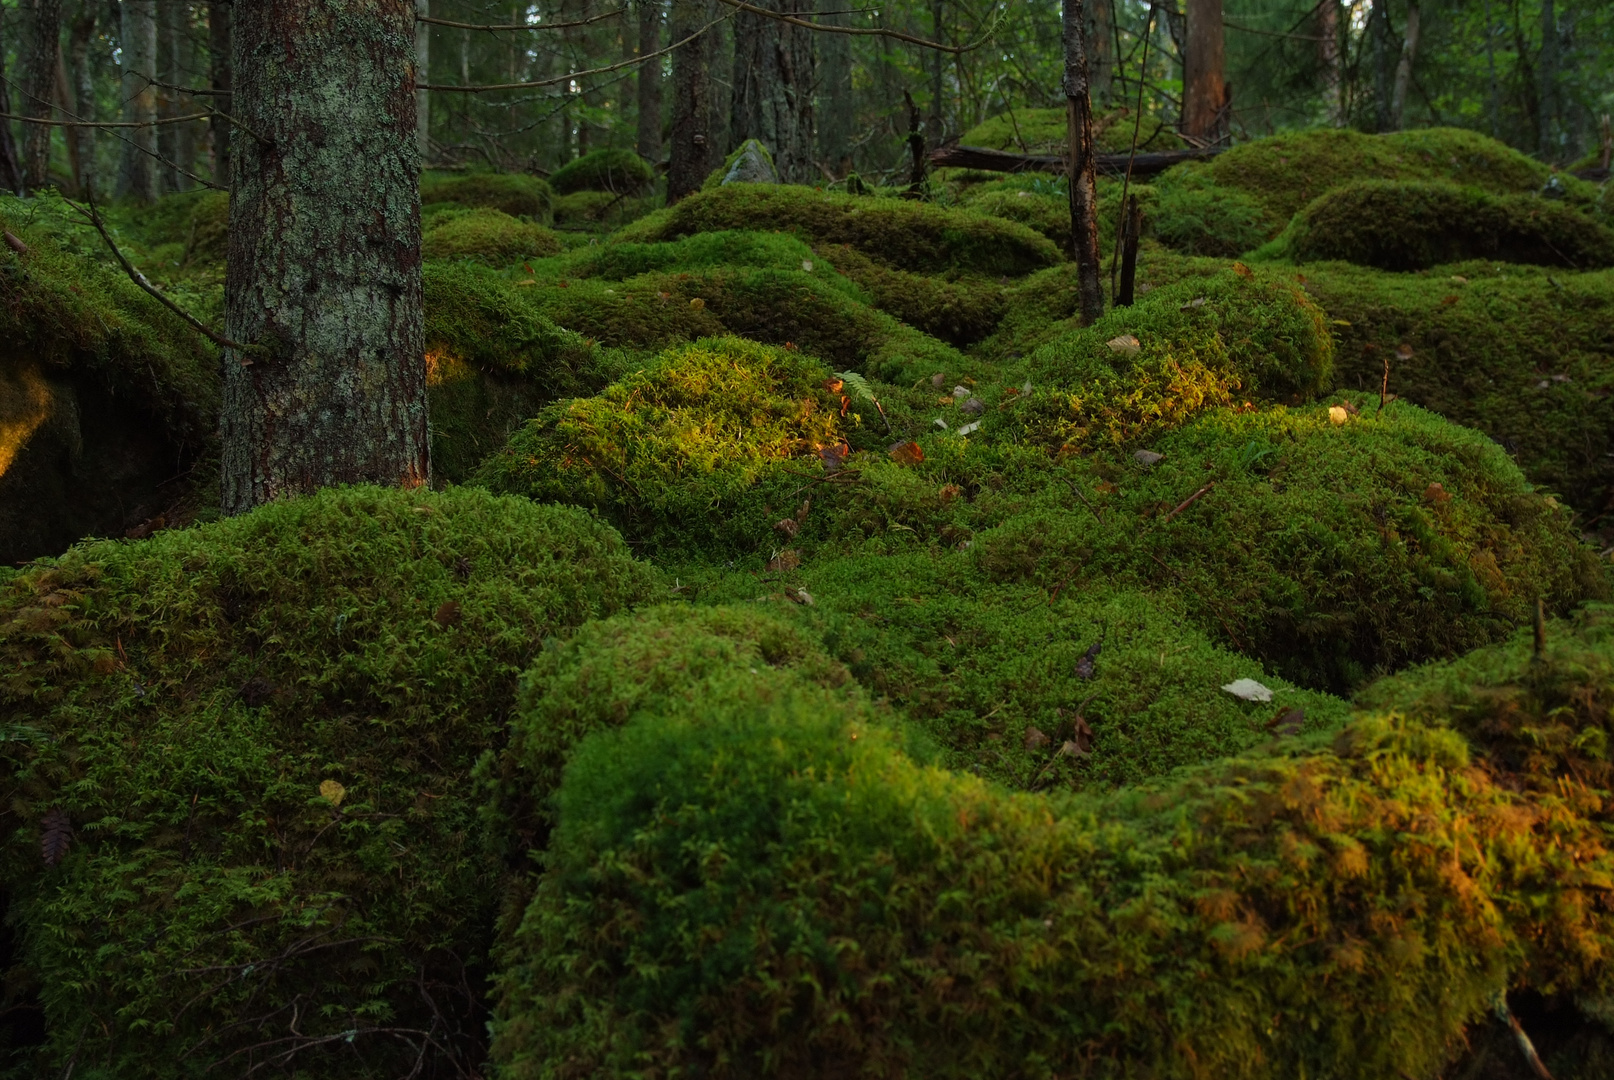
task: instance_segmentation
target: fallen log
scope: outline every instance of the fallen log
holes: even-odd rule
[[[1044,155],[1022,154],[964,145],[941,146],[929,153],[931,167],[966,168],[1000,172],[1042,171],[1063,174],[1066,166],[1065,155]],[[1139,153],[1133,158],[1132,175],[1136,178],[1150,177],[1184,161],[1199,160],[1215,156],[1222,148],[1207,148]],[[1129,154],[1097,154],[1096,163],[1098,173],[1121,177],[1126,173]]]

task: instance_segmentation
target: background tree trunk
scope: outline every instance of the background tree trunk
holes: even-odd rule
[[[430,112],[429,91],[416,89],[416,116],[418,151],[423,168],[430,161]],[[430,49],[430,24],[416,21],[414,28],[414,47],[416,83],[430,83],[429,71]],[[428,17],[430,13],[430,0],[415,0],[415,12],[417,19]]]
[[[1184,57],[1184,94],[1181,127],[1182,133],[1210,144],[1225,142],[1228,133],[1227,112],[1227,93],[1224,76],[1223,0],[1187,0],[1186,47]]]
[[[210,88],[220,94],[212,98],[215,108],[225,113],[233,113],[233,105],[230,93],[233,85],[231,51],[231,18],[232,0],[212,0],[209,11]],[[216,114],[210,121],[213,150],[214,183],[228,187],[230,183],[230,168],[229,164],[232,132],[229,123]]]
[[[61,0],[32,0],[29,4],[29,27],[23,88],[23,115],[49,120],[56,94],[60,42]],[[28,188],[36,190],[49,183],[49,161],[53,128],[44,124],[26,124],[23,129],[24,151],[24,182]]]
[[[1402,49],[1396,69],[1391,102],[1391,126],[1393,130],[1402,130],[1405,104],[1419,43],[1421,25],[1420,9],[1417,1],[1408,4]]]
[[[637,69],[637,115],[636,146],[638,154],[653,164],[659,164],[662,154],[662,57],[642,64]],[[637,23],[638,55],[647,56],[662,49],[662,0],[640,0]]]
[[[716,37],[709,31],[673,53],[672,77],[673,91],[668,199],[669,204],[699,190],[703,181],[720,160],[712,131],[713,110],[711,73]],[[710,0],[672,0],[670,37],[674,42],[681,41],[711,21],[712,11]]]
[[[1539,117],[1538,122],[1540,155],[1549,161],[1556,160],[1561,150],[1556,137],[1557,117],[1556,102],[1560,45],[1554,0],[1541,0],[1541,22],[1542,42],[1537,72]]]
[[[1391,79],[1392,52],[1388,5],[1390,0],[1373,0],[1367,25],[1372,46],[1374,101],[1375,106],[1374,127],[1377,132],[1390,131],[1392,116],[1391,104],[1392,100]]]
[[[1317,9],[1316,28],[1319,49],[1318,57],[1321,76],[1326,124],[1335,127],[1343,127],[1346,121],[1343,92],[1344,77],[1338,0],[1321,0]]]
[[[1084,325],[1102,316],[1104,305],[1101,276],[1091,98],[1085,49],[1083,0],[1063,0],[1063,27],[1064,89],[1066,93],[1070,166],[1067,171],[1072,226],[1069,255],[1077,263],[1079,306]]]
[[[14,140],[12,122],[8,120],[0,120],[0,184],[8,191],[22,194],[26,191],[18,150]],[[0,112],[12,112],[9,89],[10,80],[0,78]],[[3,34],[0,34],[0,75],[4,76],[5,48]],[[3,20],[0,20],[0,30],[3,30]]]
[[[730,143],[736,145],[753,137],[769,148],[780,177],[786,183],[811,183],[818,175],[813,159],[813,123],[814,59],[812,31],[759,15],[743,13],[736,18]],[[762,0],[757,6],[798,17],[812,14],[813,0]]]
[[[73,113],[83,121],[96,120],[96,96],[89,49],[98,27],[98,10],[94,0],[82,0],[70,26],[70,46],[69,50],[72,79]],[[92,193],[97,182],[95,172],[96,142],[93,128],[67,129],[67,138],[76,149],[79,168],[75,178],[81,195]]]
[[[838,179],[853,171],[852,148],[854,137],[855,107],[852,78],[852,36],[828,32],[817,42],[819,51],[819,100],[815,113],[817,120],[819,163]],[[836,12],[822,17],[821,21],[829,25],[848,26],[851,21],[842,4],[835,3]]]
[[[942,143],[945,124],[945,107],[943,73],[944,55],[931,49],[925,59],[930,75],[930,92],[929,113],[925,125],[925,133],[931,146],[938,146]],[[944,0],[932,0],[930,25],[927,32],[930,39],[938,42],[943,40],[945,11]]]
[[[156,0],[122,0],[120,5],[123,78],[119,89],[124,102],[124,122],[148,123],[156,118],[156,92],[149,82],[155,72],[157,48],[157,23]],[[128,129],[116,193],[139,202],[150,202],[156,194],[155,134],[151,126]]]
[[[195,59],[190,32],[190,5],[184,0],[159,0],[158,78],[165,86],[157,89],[158,116],[164,118],[182,115],[195,111],[196,99],[170,88],[189,85]],[[187,190],[194,185],[188,173],[194,172],[196,145],[196,129],[192,124],[166,125],[157,129],[158,154],[166,161],[158,163],[159,188],[163,193]]]
[[[252,356],[227,348],[222,361],[222,501],[225,514],[238,514],[270,500],[340,483],[369,482],[415,487],[429,482],[419,238],[419,161],[413,74],[413,0],[261,0],[236,7],[234,25],[235,110],[241,121],[269,142],[243,137],[234,144],[226,297],[227,335],[267,350]]]
[[[1114,0],[1088,0],[1086,43],[1089,60],[1091,97],[1107,110],[1115,104],[1112,99],[1116,58],[1114,54]]]

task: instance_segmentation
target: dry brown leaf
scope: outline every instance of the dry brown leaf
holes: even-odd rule
[[[908,440],[891,445],[888,451],[893,460],[900,465],[907,466],[916,465],[924,461],[924,454],[918,443],[912,440]]]
[[[443,627],[448,627],[458,624],[462,618],[462,609],[459,601],[450,600],[442,603],[436,611],[433,617],[434,622]]]
[[[1136,356],[1142,347],[1139,340],[1135,335],[1126,334],[1115,337],[1106,342],[1107,346],[1116,353],[1128,356]]]
[[[799,567],[801,563],[801,555],[798,549],[787,549],[780,552],[767,563],[766,570],[773,572],[786,572],[791,571]]]
[[[1048,736],[1035,726],[1028,726],[1024,735],[1024,748],[1029,751],[1036,751],[1048,745],[1051,741]]]

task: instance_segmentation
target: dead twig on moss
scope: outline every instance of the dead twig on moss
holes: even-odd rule
[[[1215,482],[1211,481],[1195,492],[1169,512],[1162,520],[1162,524],[1168,523],[1179,514],[1214,488]]]
[[[1101,525],[1104,521],[1104,517],[1082,493],[1074,482],[1063,476],[1057,477],[1068,486],[1079,501],[1093,514]]]

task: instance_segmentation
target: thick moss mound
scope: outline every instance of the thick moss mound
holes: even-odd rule
[[[775,489],[795,483],[790,464],[794,458],[814,461],[820,449],[844,442],[840,402],[832,390],[829,368],[796,352],[723,337],[672,350],[595,396],[554,404],[512,437],[506,449],[482,465],[478,480],[495,490],[595,507],[635,539],[655,542],[657,546],[697,550],[715,543],[753,545],[758,508]],[[736,514],[742,502],[750,513]]]
[[[582,190],[555,198],[553,209],[553,222],[557,229],[572,231],[608,232],[641,218],[655,208],[653,199],[648,196],[636,197],[612,194],[611,192]]]
[[[1257,248],[1270,237],[1270,227],[1265,209],[1255,196],[1237,187],[1217,185],[1205,172],[1184,172],[1142,194],[1147,229],[1167,247],[1191,255],[1230,258]]]
[[[461,213],[436,214],[422,233],[422,256],[426,259],[470,259],[497,267],[507,267],[523,261],[557,254],[563,249],[559,238],[547,228],[529,221],[522,221],[498,209],[483,208]]]
[[[585,154],[565,164],[549,177],[549,184],[557,194],[566,195],[581,191],[609,192],[614,195],[639,194],[650,186],[655,176],[651,164],[628,149],[606,148]]]
[[[7,977],[11,1000],[36,994],[48,1024],[39,1067],[59,1073],[71,1061],[102,1076],[148,1076],[155,1060],[237,1072],[259,1063],[313,1074],[389,1075],[475,1069],[481,1034],[480,986],[502,865],[484,837],[469,771],[480,752],[501,739],[518,675],[545,637],[645,598],[652,578],[608,528],[576,512],[461,489],[446,493],[339,488],[194,530],[161,533],[146,542],[85,545],[9,581],[0,595],[0,711],[7,717],[5,877],[21,951]],[[70,838],[58,864],[41,865],[41,832]]]
[[[698,192],[665,211],[642,220],[619,234],[623,240],[644,241],[668,240],[704,231],[747,229],[791,231],[810,244],[847,244],[887,267],[925,274],[956,271],[993,276],[1019,276],[1062,261],[1056,245],[1025,226],[965,211],[892,198],[870,198],[828,193],[800,186],[732,184]]]
[[[1342,386],[1379,391],[1389,368],[1389,391],[1488,435],[1515,456],[1528,479],[1560,495],[1595,527],[1614,506],[1614,272],[1564,273],[1486,263],[1448,267],[1439,272],[1390,276],[1341,264],[1307,266],[1302,276],[1307,290],[1337,321],[1336,377]]]
[[[456,203],[467,207],[496,209],[514,217],[526,217],[543,224],[549,223],[555,194],[547,182],[528,174],[473,173],[465,175],[426,174],[422,177],[421,194],[423,204]]]
[[[1509,986],[1573,992],[1602,985],[1614,919],[1582,890],[1602,888],[1614,866],[1602,829],[1602,802],[1560,753],[1537,755],[1525,788],[1490,772],[1496,753],[1437,723],[1368,714],[1336,738],[1223,762],[1110,796],[1022,796],[906,758],[875,709],[800,674],[742,656],[697,667],[682,688],[624,703],[627,726],[586,739],[566,771],[544,877],[505,950],[493,1055],[510,1078],[686,1071],[713,1074],[1023,1077],[1029,1059],[1048,1074],[1273,1080],[1303,1075],[1433,1080],[1462,1047],[1464,1028]],[[1558,694],[1576,705],[1560,722],[1571,742],[1608,739],[1606,657],[1598,672],[1565,664]],[[581,668],[632,667],[639,642],[604,638]],[[1545,697],[1519,711],[1522,725],[1547,716]]]
[[[1365,181],[1342,186],[1318,198],[1297,215],[1285,240],[1285,251],[1298,262],[1340,260],[1391,271],[1409,271],[1473,259],[1584,269],[1614,265],[1614,232],[1564,204],[1528,195],[1492,196],[1478,190],[1440,183]]]

